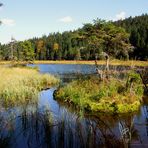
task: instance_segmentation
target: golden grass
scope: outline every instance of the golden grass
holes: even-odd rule
[[[110,65],[116,65],[131,66],[148,66],[148,61],[135,61],[131,60],[127,61],[115,60],[111,60],[110,63]],[[88,64],[92,65],[96,63],[93,61],[34,61],[35,64]],[[102,60],[100,60],[96,62],[100,65],[102,65],[106,64],[106,61]]]
[[[58,83],[58,79],[57,79],[53,76],[46,74],[43,75],[41,74],[37,71],[33,69],[21,68],[8,68],[1,66],[0,69],[0,98],[2,102],[8,105],[14,105],[18,103],[24,103],[33,99],[37,99],[38,97],[38,92],[45,88],[48,88]]]
[[[96,63],[93,61],[81,61],[83,60],[79,61],[73,60],[69,61],[71,60],[65,60],[57,61],[47,60],[49,61],[45,60],[47,61],[35,61],[32,63],[37,64],[88,64],[92,65]],[[125,61],[114,59],[116,60],[110,60],[110,65],[116,65],[131,66],[148,66],[148,61],[143,61],[131,60]],[[17,64],[17,63],[21,64],[25,64],[27,62],[13,62],[13,63],[10,61],[0,61],[0,64]],[[98,63],[100,65],[104,65],[106,62],[103,60],[99,60]]]

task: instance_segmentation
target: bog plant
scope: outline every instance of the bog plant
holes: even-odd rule
[[[23,68],[16,67],[18,68],[12,68],[0,67],[0,101],[6,105],[16,105],[19,103],[24,103],[28,102],[32,100],[36,100],[38,97],[38,93],[43,89],[49,88],[53,85],[57,84],[59,80],[57,79],[53,76],[46,74],[40,74],[37,70],[33,69]]]
[[[59,100],[62,100],[69,103],[79,107],[81,109],[83,109],[87,111],[97,112],[124,113],[137,111],[139,109],[140,103],[143,93],[143,88],[142,83],[138,74],[129,73],[128,80],[127,79],[123,80],[112,78],[108,80],[101,81],[96,77],[91,77],[86,79],[82,79],[76,80],[70,83],[69,84],[59,88],[55,93],[55,98]],[[127,82],[129,86],[127,88]],[[135,76],[133,79],[133,74]],[[133,82],[129,81],[133,80]]]

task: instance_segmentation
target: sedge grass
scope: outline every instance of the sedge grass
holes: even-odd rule
[[[54,76],[46,74],[40,74],[37,70],[24,68],[8,68],[0,66],[0,101],[8,105],[14,105],[18,103],[24,103],[31,100],[37,99],[38,95],[38,92],[42,90],[50,87],[58,83],[58,78],[57,80]]]

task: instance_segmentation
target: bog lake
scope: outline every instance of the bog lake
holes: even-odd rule
[[[88,113],[83,115],[73,107],[69,106],[62,102],[55,101],[53,94],[57,87],[52,87],[51,89],[40,91],[38,102],[34,103],[35,102],[24,105],[22,105],[15,107],[9,107],[5,108],[4,106],[0,105],[0,143],[1,147],[24,148],[52,147],[69,148],[77,148],[88,147],[92,148],[99,147],[129,147],[127,146],[136,147],[148,147],[148,105],[145,103],[141,105],[138,112],[130,114],[118,115],[112,115],[101,113],[96,114]],[[95,65],[69,64],[28,64],[32,67],[38,66],[40,73],[48,73],[52,74],[61,79],[61,83],[64,84],[68,83],[80,76],[95,75]],[[128,69],[131,67],[119,66],[111,66],[111,69],[118,71],[123,71]],[[128,129],[130,134],[131,135],[124,135]],[[105,67],[100,65],[100,69],[103,69]]]

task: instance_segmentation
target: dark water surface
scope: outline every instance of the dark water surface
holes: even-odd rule
[[[40,93],[38,102],[13,108],[7,108],[7,109],[0,105],[0,147],[25,148],[44,148],[48,147],[59,148],[81,148],[86,147],[90,148],[101,147],[148,147],[148,105],[142,105],[138,113],[125,115],[109,115],[105,114],[91,115],[87,114],[83,115],[80,111],[79,113],[75,109],[68,106],[61,102],[57,102],[53,97],[53,93],[56,88],[51,88],[51,89],[44,91]],[[72,80],[77,78],[78,75],[83,74],[88,75],[95,74],[95,66],[91,65],[80,65],[40,64],[38,65],[28,65],[31,66],[38,66],[41,73],[48,73],[53,74],[61,78],[63,82],[68,82]],[[129,67],[117,67],[115,66],[110,68],[117,71],[122,70],[129,69]],[[105,67],[100,66],[101,69]]]

